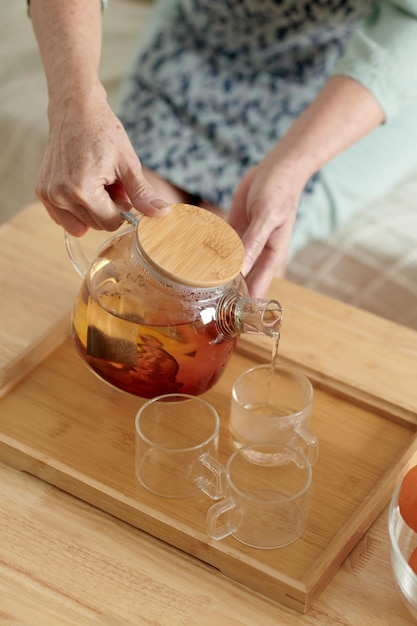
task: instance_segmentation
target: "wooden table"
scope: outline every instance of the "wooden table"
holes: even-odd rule
[[[2,462],[0,470],[0,623],[40,624],[44,626],[66,624],[164,624],[175,625],[214,624],[294,624],[319,625],[340,623],[347,626],[404,625],[413,623],[396,589],[390,566],[386,508],[346,559],[333,579],[305,615],[263,597],[223,575],[215,569],[43,481]],[[0,285],[2,296],[8,295],[0,309],[0,335],[2,342],[0,369],[4,393],[9,390],[67,335],[65,319],[79,281],[71,276],[57,248],[62,240],[57,229],[38,207],[29,207],[0,230]],[[395,371],[405,373],[392,390],[380,389],[384,405],[401,400],[405,415],[412,410],[412,386],[407,371],[417,358],[416,333],[334,302],[336,323],[350,323],[354,335],[361,320],[364,337],[387,332],[385,346],[381,346],[381,354],[395,355]],[[31,219],[42,221],[43,245],[35,258],[26,259],[34,243],[30,226]],[[292,338],[292,352],[305,351],[305,363],[311,366],[318,355],[312,355],[304,337]],[[315,307],[314,315],[321,316],[332,303],[314,293],[306,298]],[[354,359],[347,346],[344,355],[343,369],[345,380],[355,377]],[[340,367],[336,344],[334,354],[328,348],[325,365],[332,371]],[[378,393],[375,370],[365,385],[368,393]],[[40,288],[46,296],[35,303],[34,294]],[[287,293],[291,286],[278,283],[277,289]],[[371,370],[378,354],[369,355]],[[13,298],[13,317],[7,304]],[[295,317],[299,314],[295,308],[289,312]],[[14,360],[18,353],[20,366]]]

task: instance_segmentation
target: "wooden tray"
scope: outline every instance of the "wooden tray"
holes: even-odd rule
[[[359,406],[325,386],[316,386],[312,426],[319,438],[321,446],[319,460],[315,467],[310,517],[304,535],[294,544],[278,550],[258,550],[244,547],[232,538],[217,542],[209,540],[205,533],[205,512],[210,502],[204,495],[183,500],[166,500],[149,493],[138,485],[134,475],[134,416],[142,401],[110,389],[87,370],[68,340],[0,401],[0,459],[29,472],[75,495],[216,567],[236,580],[273,599],[304,613],[332,577],[343,560],[382,509],[400,472],[417,448],[414,428],[382,415],[371,406]],[[228,434],[228,417],[231,380],[255,360],[237,351],[222,381],[205,396],[218,409],[222,422],[220,460],[224,461],[232,450]]]
[[[34,298],[34,286],[25,293],[25,280],[31,286],[35,279],[22,273],[20,284],[6,284],[7,303],[0,318],[1,336],[6,337],[15,306],[30,292],[31,306],[21,318],[31,323],[31,312],[42,309],[41,322],[28,329],[17,324],[9,338],[9,357],[2,362],[0,386],[0,459],[32,474],[104,510],[214,566],[230,577],[274,600],[304,613],[331,579],[339,566],[386,504],[394,486],[417,453],[415,396],[417,333],[279,280],[272,291],[283,302],[285,314],[280,358],[297,366],[309,375],[315,387],[312,428],[320,439],[320,456],[314,470],[310,517],[304,534],[295,544],[276,550],[258,550],[246,547],[231,538],[218,542],[209,540],[205,532],[205,513],[211,502],[203,495],[181,500],[165,500],[143,490],[134,477],[134,417],[143,400],[111,389],[87,370],[67,338],[69,307],[72,294],[65,279],[67,269],[63,265],[60,273],[66,289],[61,289],[58,279],[47,282],[48,272],[56,272],[49,259],[62,245],[62,238],[46,252],[40,232],[53,236],[41,218],[32,232],[39,228],[39,236],[25,241],[26,251],[42,248],[44,267],[37,257],[38,270],[42,269],[41,291]],[[258,337],[242,337],[222,380],[205,396],[217,409],[221,417],[220,458],[223,462],[232,451],[228,430],[231,383],[237,374],[255,362],[269,362],[271,342]],[[16,256],[19,243],[8,229],[2,243],[15,240],[15,246],[0,246],[0,252],[11,249]],[[51,283],[57,310],[44,308]],[[0,272],[9,265],[1,264]]]

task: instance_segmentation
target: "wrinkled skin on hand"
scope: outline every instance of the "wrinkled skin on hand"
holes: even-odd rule
[[[130,209],[134,205],[136,209],[150,215],[164,214],[168,205],[158,197],[155,191],[143,175],[141,164],[122,125],[104,98],[88,100],[84,107],[67,105],[50,114],[50,130],[46,150],[36,184],[36,194],[47,209],[51,217],[67,231],[76,236],[83,235],[89,226],[96,229],[115,230],[120,226],[122,220],[118,208]]]
[[[262,297],[274,276],[283,276],[292,232],[303,184],[290,184],[293,179],[289,168],[285,164],[281,165],[268,156],[257,166],[249,170],[236,189],[228,220],[241,237],[245,248],[245,260],[243,270],[250,293],[254,297]]]

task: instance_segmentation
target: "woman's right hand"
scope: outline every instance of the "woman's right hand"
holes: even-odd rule
[[[143,175],[140,162],[122,125],[109,106],[99,75],[101,48],[101,0],[61,2],[54,0],[31,0],[30,9],[32,22],[44,66],[49,98],[48,112],[49,132],[47,146],[36,184],[36,193],[53,219],[73,235],[81,235],[90,227],[98,229],[114,230],[122,223],[118,207],[132,208],[149,215],[162,215],[169,211],[167,203],[160,199]]]
[[[121,123],[109,106],[101,84],[94,95],[80,102],[76,96],[49,108],[50,129],[46,150],[36,184],[36,193],[54,220],[70,233],[77,236],[81,235],[90,227],[97,229],[114,230],[120,226],[121,220],[119,208],[129,209],[133,207],[139,211],[149,215],[161,215],[168,211],[168,204],[158,197],[150,184],[144,178],[140,162]]]

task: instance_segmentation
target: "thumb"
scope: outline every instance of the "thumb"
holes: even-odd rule
[[[120,178],[120,183],[126,193],[131,204],[137,211],[150,216],[164,215],[169,212],[170,204],[158,196],[152,185],[148,182],[143,174],[140,162],[139,168],[129,169],[124,176]]]

